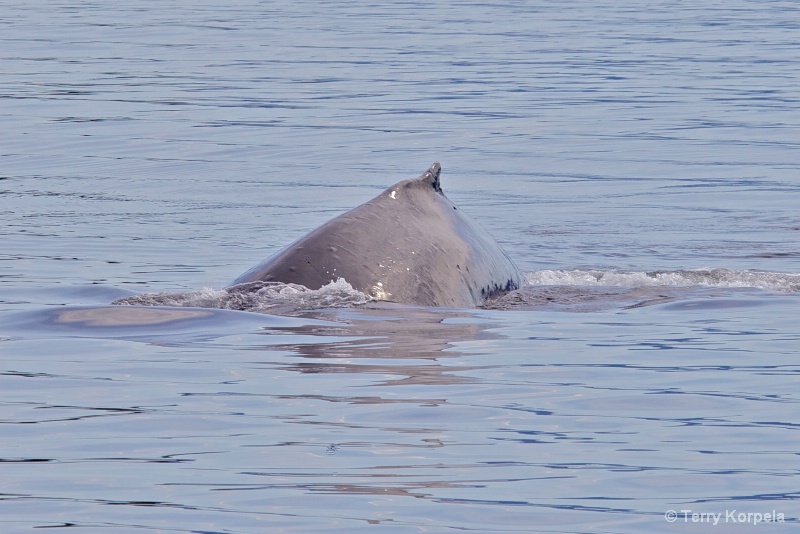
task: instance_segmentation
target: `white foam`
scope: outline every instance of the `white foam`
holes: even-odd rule
[[[258,282],[243,284],[224,289],[203,288],[199,290],[187,292],[165,292],[138,295],[118,300],[113,304],[155,306],[198,307],[258,311],[265,311],[278,308],[282,311],[342,307],[350,307],[363,304],[373,299],[357,290],[344,280],[340,278],[316,290],[312,290],[300,285],[274,282]]]
[[[346,280],[340,278],[316,290],[312,290],[300,285],[274,282],[253,282],[222,289],[205,288],[188,292],[164,292],[138,295],[118,300],[113,304],[135,305],[216,308],[284,314],[315,309],[352,307],[362,305],[372,300],[369,296],[354,289]],[[527,273],[526,278],[530,287],[561,287],[588,288],[609,287],[627,289],[654,287],[697,287],[756,288],[773,291],[791,293],[800,292],[800,274],[747,270],[723,269],[695,269],[670,271],[566,270],[541,270]]]
[[[544,270],[525,273],[528,283],[535,286],[594,286],[617,287],[648,287],[659,286],[682,287],[694,286],[735,287],[745,288],[749,287],[784,292],[800,292],[800,274],[747,270],[723,269],[695,269],[691,270],[661,271],[650,271],[582,270]]]

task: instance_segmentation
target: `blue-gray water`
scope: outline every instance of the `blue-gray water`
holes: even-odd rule
[[[787,1],[437,3],[277,2],[32,2],[0,4],[0,533],[64,528],[72,532],[544,532],[560,533],[795,532],[800,514],[798,290],[800,286],[800,55],[800,6]],[[443,163],[443,186],[449,197],[495,236],[532,282],[520,298],[496,309],[442,310],[371,305],[280,314],[225,310],[222,286],[302,234],[403,179],[418,176],[436,159]],[[162,292],[161,304],[202,307],[108,306],[115,299]]]

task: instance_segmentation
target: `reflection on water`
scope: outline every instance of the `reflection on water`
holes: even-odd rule
[[[77,326],[90,327],[128,326],[139,325],[156,325],[209,317],[213,315],[212,311],[200,310],[166,309],[143,308],[116,309],[102,308],[100,309],[90,309],[68,310],[57,314],[54,322],[59,323],[79,324]]]
[[[359,309],[317,310],[297,318],[214,310],[119,307],[56,309],[14,317],[15,330],[27,335],[5,342],[2,407],[4,492],[0,499],[4,519],[18,526],[64,526],[156,530],[185,521],[206,532],[320,528],[332,520],[340,531],[378,524],[416,530],[478,529],[483,532],[522,532],[535,521],[546,524],[545,530],[583,532],[596,523],[610,531],[631,532],[661,525],[664,510],[713,506],[760,510],[765,501],[787,515],[783,527],[797,522],[793,441],[798,337],[741,321],[736,308],[720,307],[711,321],[706,311],[676,310],[683,318],[660,327],[647,316],[668,317],[672,304],[588,314],[437,310],[384,305]],[[23,515],[44,505],[51,511],[41,519]],[[162,524],[143,510],[170,510]],[[779,350],[763,353],[765,336]],[[163,343],[165,324],[174,331],[169,343]]]

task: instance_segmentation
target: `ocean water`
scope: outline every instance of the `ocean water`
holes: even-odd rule
[[[249,533],[284,532],[511,532],[577,533],[794,532],[800,519],[800,395],[800,298],[800,56],[796,53],[800,6],[789,1],[607,2],[235,2],[33,2],[0,2],[0,498],[0,531]],[[529,285],[478,310],[434,309],[370,302],[341,281],[315,291],[283,286],[242,297],[223,288],[239,274],[317,226],[399,181],[420,175],[434,160],[443,163],[442,187],[450,199],[492,233],[523,271]]]

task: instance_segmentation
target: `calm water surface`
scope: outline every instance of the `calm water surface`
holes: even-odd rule
[[[237,533],[292,532],[537,532],[572,533],[795,532],[800,516],[798,293],[800,289],[800,61],[797,54],[800,8],[791,1],[502,3],[190,2],[34,2],[0,3],[0,434],[0,531]],[[319,302],[342,304],[347,292],[318,294],[314,310],[283,315],[226,310],[221,287],[263,258],[345,210],[369,199],[398,180],[417,176],[438,159],[447,195],[495,236],[532,282],[520,297],[488,310],[444,310],[377,305],[319,309]],[[163,291],[159,306],[110,306],[115,299]]]

